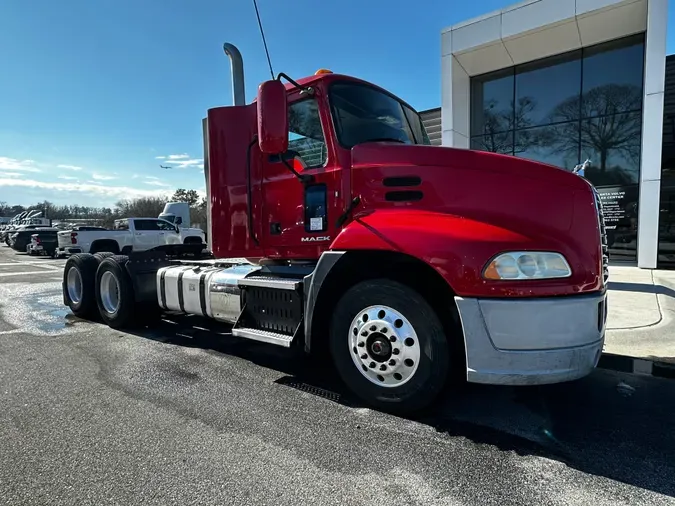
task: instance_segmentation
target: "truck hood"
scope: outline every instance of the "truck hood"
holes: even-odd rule
[[[423,145],[409,145],[392,142],[379,142],[357,145],[352,150],[352,168],[365,167],[391,167],[395,166],[424,167],[446,167],[453,172],[448,172],[448,176],[457,171],[478,171],[487,178],[489,172],[512,176],[517,179],[533,179],[557,186],[563,186],[573,189],[584,189],[588,185],[579,176],[551,165],[507,155],[458,148]]]
[[[351,194],[361,198],[354,216],[390,209],[412,209],[446,214],[492,226],[528,237],[544,247],[560,251],[571,247],[584,257],[599,239],[599,229],[592,186],[583,178],[570,172],[548,165],[516,157],[454,148],[386,143],[368,143],[352,148]]]

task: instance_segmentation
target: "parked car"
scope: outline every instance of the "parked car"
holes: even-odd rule
[[[58,245],[57,229],[45,229],[31,235],[31,241],[27,247],[27,251],[30,256],[43,255],[47,255],[55,258]]]
[[[26,225],[28,226],[18,228],[18,229],[10,233],[9,238],[11,247],[16,251],[27,252],[27,248],[31,241],[31,236],[38,231],[49,230],[56,232],[56,229],[45,227]]]
[[[205,244],[203,230],[193,229],[199,231],[186,236],[182,229],[163,219],[149,218],[128,218],[115,221],[113,230],[86,230],[86,226],[78,230],[58,231],[58,255],[65,255],[79,253],[111,252],[116,254],[131,251],[143,251],[167,244]]]

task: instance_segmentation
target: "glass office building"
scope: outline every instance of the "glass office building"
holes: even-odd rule
[[[589,47],[472,78],[471,93],[470,148],[513,155],[571,169],[580,161],[590,160],[591,164],[585,176],[598,188],[606,208],[614,210],[608,214],[608,238],[612,259],[637,260],[637,207],[640,169],[644,52],[644,35],[639,35]]]
[[[591,164],[585,175],[598,189],[604,204],[611,258],[615,262],[624,261],[648,268],[675,265],[675,248],[671,247],[675,216],[675,106],[669,117],[665,73],[667,0],[530,0],[452,27],[442,32],[442,100],[440,128],[440,141],[443,145],[497,152],[540,161],[569,170],[588,159]],[[427,111],[423,114],[428,125],[435,127],[437,114]]]

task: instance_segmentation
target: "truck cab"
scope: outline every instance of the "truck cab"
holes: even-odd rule
[[[430,405],[451,378],[478,383],[528,385],[570,381],[591,373],[602,353],[606,322],[607,249],[601,203],[593,186],[581,176],[549,165],[510,156],[431,145],[418,113],[409,104],[373,83],[323,70],[296,82],[284,75],[261,84],[255,101],[246,105],[242,91],[234,106],[211,108],[204,123],[205,166],[210,245],[214,259],[204,261],[158,250],[98,261],[89,257],[69,260],[64,269],[64,302],[79,316],[97,312],[109,326],[124,328],[146,313],[145,306],[208,317],[231,326],[232,336],[285,347],[300,346],[307,352],[328,351],[344,384],[370,405],[393,412],[411,412]],[[235,79],[233,90],[243,90],[243,83]],[[230,56],[239,52],[226,43]],[[75,282],[86,277],[90,285]]]

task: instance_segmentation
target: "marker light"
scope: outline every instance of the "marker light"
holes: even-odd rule
[[[494,258],[486,267],[483,273],[484,278],[490,280],[529,280],[563,278],[572,276],[571,269],[564,256],[558,253],[544,252],[510,252],[501,254]]]
[[[332,74],[332,71],[328,69],[323,68],[318,70],[317,70],[314,75],[331,74]]]

